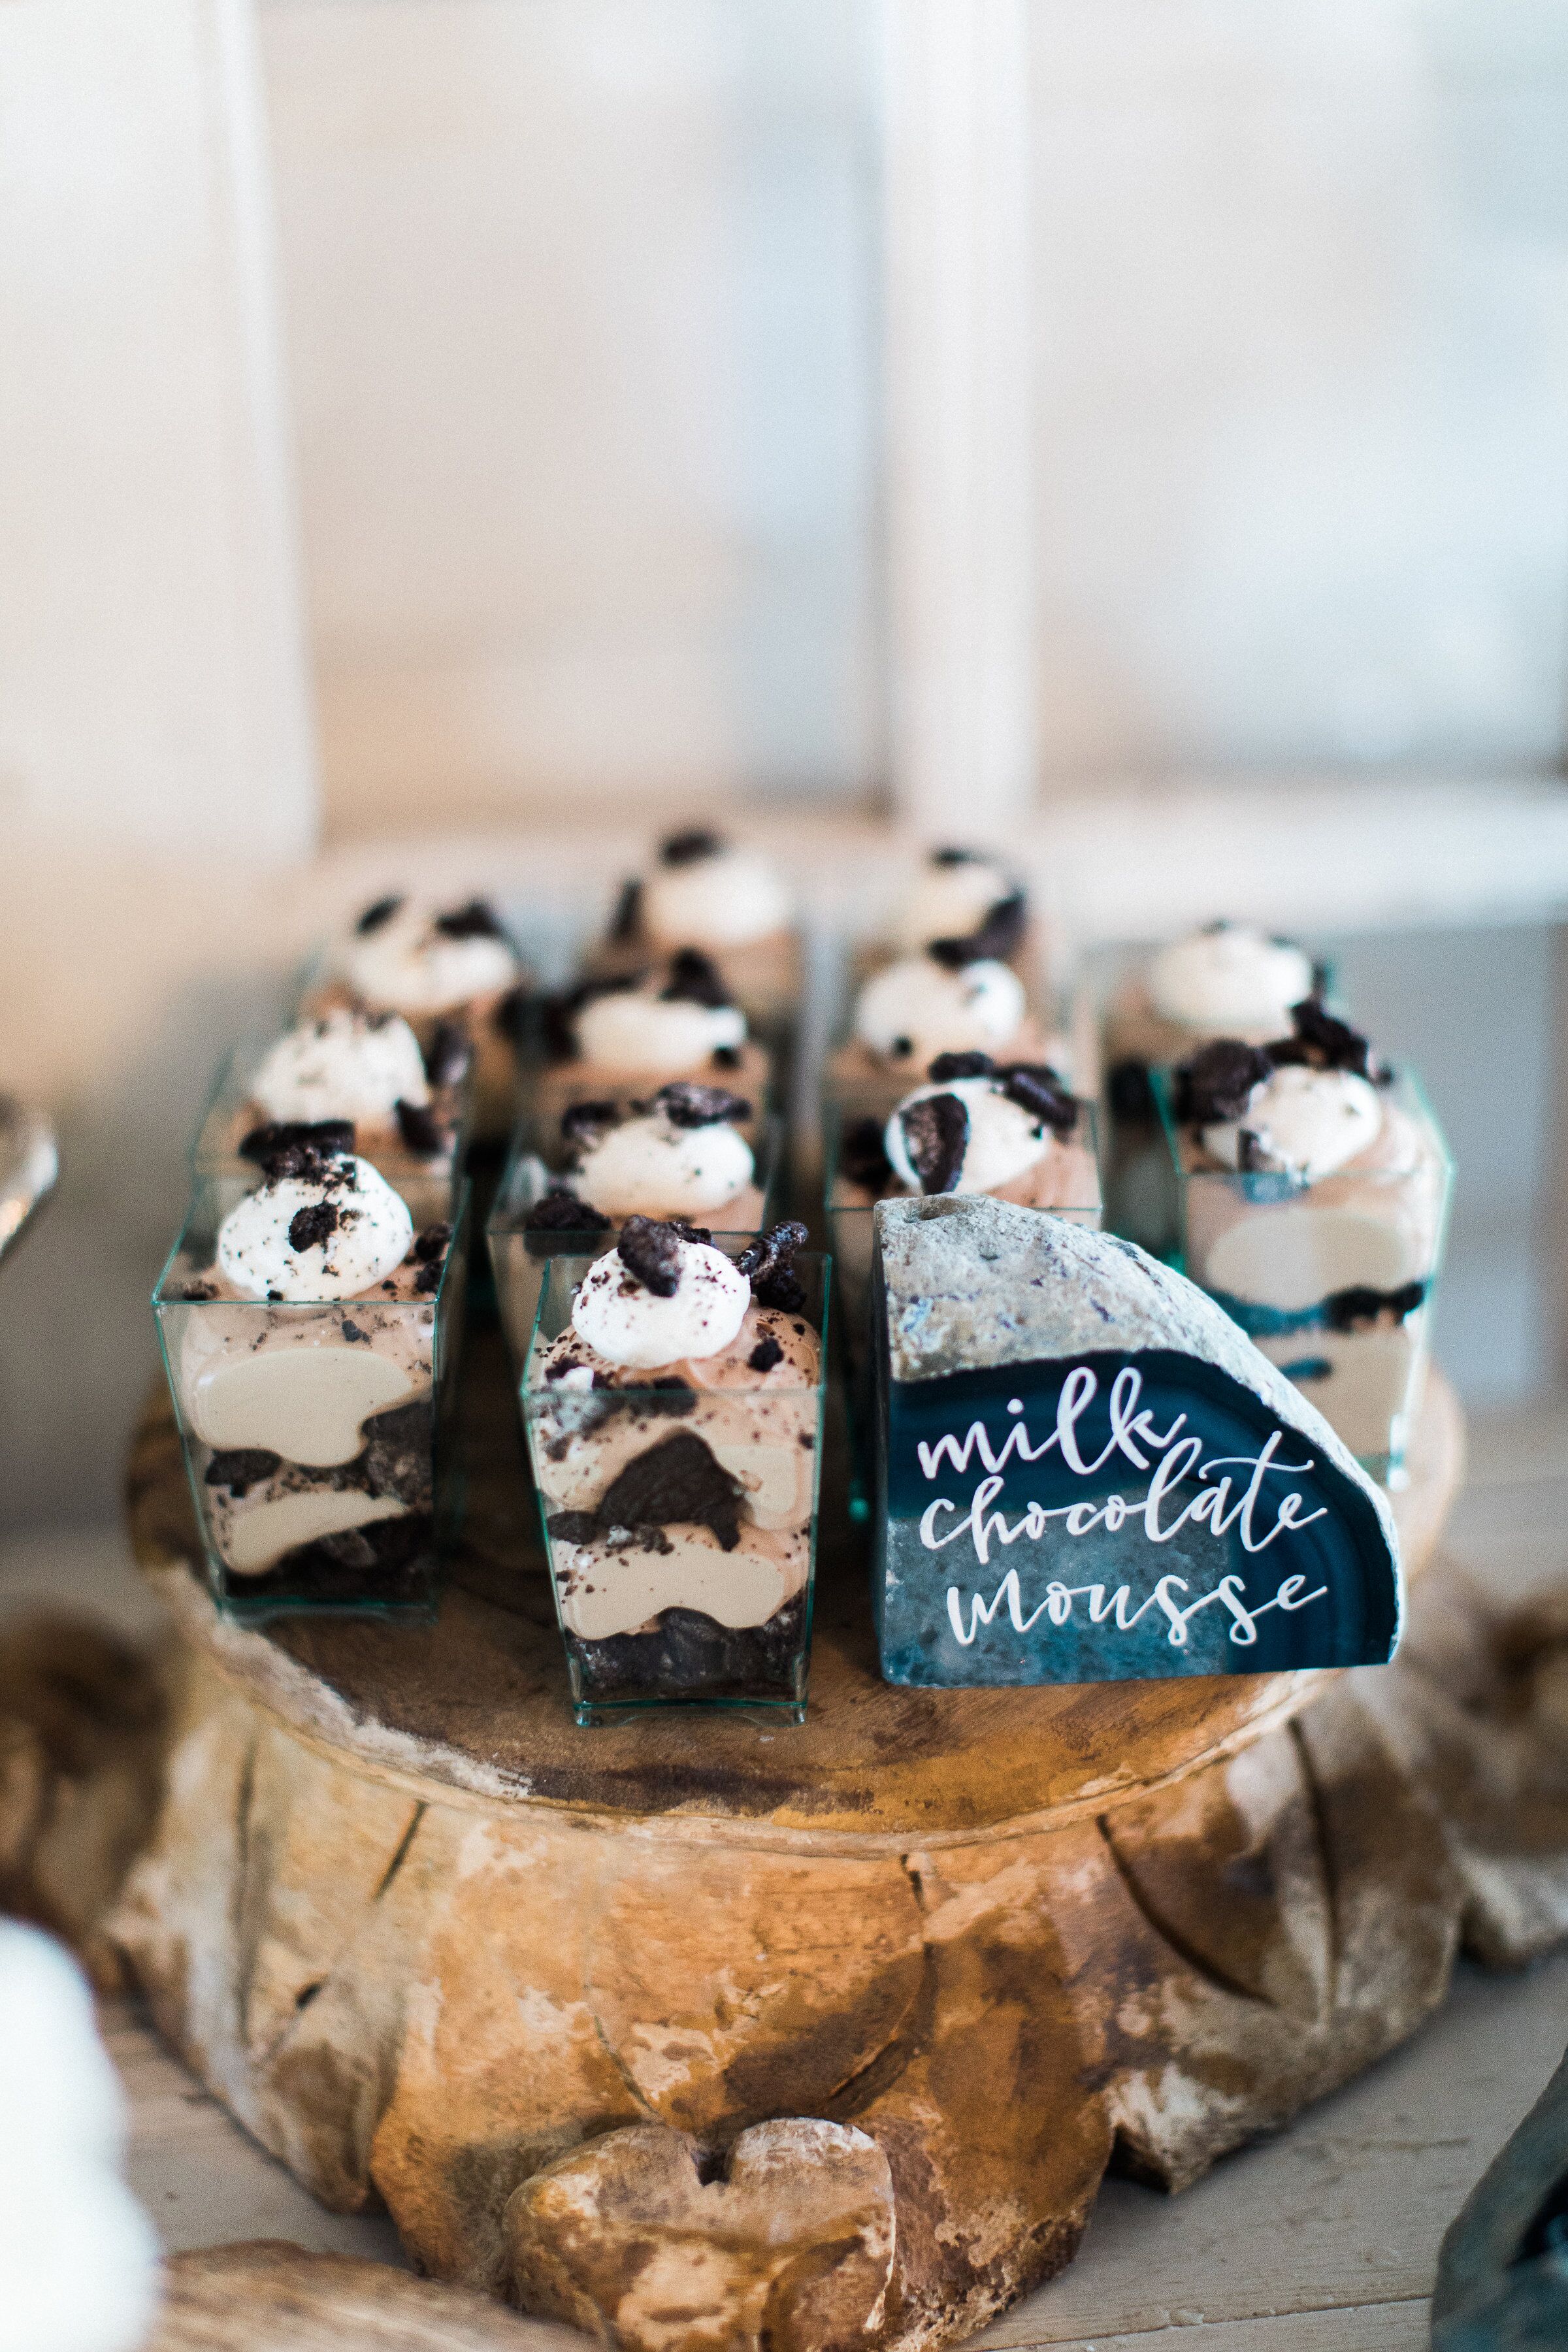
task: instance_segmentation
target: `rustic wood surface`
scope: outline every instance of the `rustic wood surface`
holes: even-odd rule
[[[258,2240],[176,2255],[167,2267],[164,2306],[146,2352],[342,2352],[345,2346],[356,2352],[583,2352],[582,2339],[557,2326],[509,2314],[489,2299],[415,2279],[400,2269],[341,2254],[308,2252],[280,2241]]]

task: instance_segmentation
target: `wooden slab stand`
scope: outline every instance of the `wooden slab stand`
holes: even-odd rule
[[[196,1577],[188,1493],[167,1412],[149,1412],[131,1466],[133,1539],[176,1624],[174,1723],[162,1814],[110,1923],[163,2032],[247,2127],[335,2209],[383,2198],[418,2266],[638,2346],[922,2347],[965,2335],[1069,2260],[1111,2158],[1174,2187],[1352,2074],[1409,2032],[1443,1996],[1462,1928],[1494,1958],[1540,1948],[1568,1919],[1568,1808],[1512,1854],[1508,1775],[1531,1769],[1531,1643],[1499,1646],[1449,1578],[1422,1576],[1405,1659],[1377,1672],[965,1693],[891,1691],[876,1676],[861,1567],[828,1555],[805,1728],[682,1712],[576,1730],[501,1379],[481,1350],[467,1403],[471,1484],[465,1555],[434,1630],[298,1618],[250,1632],[220,1622]],[[1451,1392],[1434,1380],[1400,1516],[1408,1569],[1424,1570],[1458,1485],[1463,1440]]]

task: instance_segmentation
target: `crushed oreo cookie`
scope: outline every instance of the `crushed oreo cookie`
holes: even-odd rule
[[[289,1228],[289,1247],[298,1254],[315,1246],[324,1246],[340,1224],[340,1213],[332,1203],[323,1202],[308,1204],[298,1211],[291,1220]]]
[[[1327,1012],[1320,1000],[1311,996],[1290,1008],[1294,1034],[1289,1038],[1271,1042],[1267,1050],[1274,1066],[1303,1065],[1323,1070],[1342,1070],[1377,1083],[1386,1083],[1388,1076],[1365,1036]]]
[[[700,1612],[674,1607],[661,1612],[649,1630],[588,1642],[569,1633],[566,1637],[584,1696],[605,1706],[645,1699],[651,1693],[732,1701],[792,1699],[801,1696],[801,1656],[805,1638],[805,1602],[796,1594],[761,1626],[731,1630]]]
[[[586,1232],[608,1230],[612,1221],[562,1183],[552,1183],[542,1198],[531,1206],[522,1220],[524,1230],[531,1232]]]
[[[413,1255],[417,1262],[427,1265],[443,1258],[451,1242],[453,1228],[448,1221],[438,1221],[421,1230],[413,1245]]]
[[[1026,926],[1027,911],[1026,894],[1020,889],[994,904],[975,931],[962,938],[937,939],[927,943],[926,953],[944,968],[956,971],[982,960],[1004,960],[1016,950]]]
[[[495,1031],[515,1048],[521,1050],[528,1043],[531,994],[527,984],[520,982],[500,998],[489,1015]]]
[[[721,1465],[703,1439],[692,1432],[679,1432],[633,1458],[601,1496],[596,1514],[602,1528],[692,1524],[708,1526],[723,1549],[733,1550],[740,1538],[741,1483]]]
[[[659,992],[660,1002],[688,1002],[710,1009],[725,1008],[734,1001],[717,966],[710,957],[697,949],[682,948],[670,959],[668,982]]]
[[[643,884],[639,878],[632,877],[623,882],[608,929],[608,938],[613,942],[623,945],[637,937],[641,928]]]
[[[992,1076],[997,1067],[992,1056],[983,1051],[973,1050],[940,1053],[928,1066],[927,1076],[931,1082],[947,1085],[956,1080]]]
[[[862,1117],[847,1125],[840,1139],[838,1160],[840,1172],[851,1182],[879,1195],[885,1191],[892,1179],[893,1171],[886,1149],[883,1124],[872,1117]]]
[[[722,1088],[709,1087],[692,1081],[676,1080],[662,1087],[653,1097],[651,1108],[663,1113],[675,1127],[690,1129],[724,1122],[736,1122],[752,1117],[752,1102]]]
[[[1275,1066],[1269,1052],[1237,1040],[1217,1039],[1205,1045],[1176,1068],[1174,1078],[1176,1116],[1181,1122],[1200,1127],[1222,1123],[1242,1116],[1253,1089],[1270,1076]]]
[[[679,1285],[681,1235],[669,1225],[641,1215],[633,1215],[623,1223],[617,1244],[618,1255],[630,1274],[656,1297],[673,1297]]]
[[[563,1140],[575,1147],[594,1144],[606,1131],[619,1123],[622,1114],[620,1106],[611,1099],[596,1099],[572,1104],[561,1116],[560,1129]]]
[[[683,1216],[673,1215],[665,1220],[668,1226],[679,1234],[681,1239],[689,1243],[711,1246],[713,1237],[711,1230],[699,1226]]]
[[[368,936],[379,929],[397,913],[405,901],[401,894],[393,894],[382,898],[374,902],[362,912],[354,926],[356,936]]]
[[[806,1227],[795,1220],[781,1223],[748,1244],[734,1260],[739,1271],[750,1280],[753,1297],[760,1304],[789,1313],[798,1313],[806,1306],[806,1293],[793,1265],[794,1255],[807,1241]]]
[[[1131,1124],[1150,1122],[1155,1118],[1156,1113],[1147,1062],[1138,1057],[1129,1057],[1113,1064],[1107,1076],[1107,1097],[1114,1119]]]
[[[713,1067],[727,1071],[733,1071],[741,1067],[742,1057],[741,1051],[737,1046],[722,1045],[714,1049],[710,1057]]]
[[[203,1280],[195,1280],[185,1285],[179,1295],[183,1299],[194,1303],[216,1299],[219,1295],[217,1286],[213,1282]]]
[[[426,1105],[416,1104],[400,1097],[394,1107],[401,1139],[409,1152],[418,1157],[437,1157],[447,1150],[448,1139],[447,1132]]]
[[[760,1339],[747,1358],[749,1368],[760,1374],[769,1371],[784,1360],[784,1350],[776,1337],[770,1332]]]
[[[332,1119],[311,1122],[267,1122],[249,1131],[239,1143],[239,1155],[260,1166],[268,1178],[312,1173],[312,1164],[355,1152],[355,1129],[352,1121]]]
[[[928,854],[928,864],[936,868],[952,868],[965,865],[986,863],[984,854],[973,849],[952,845],[942,845],[932,848]]]
[[[969,1135],[969,1112],[962,1098],[950,1093],[924,1097],[900,1108],[899,1117],[910,1161],[919,1178],[923,1194],[939,1194],[952,1191],[962,1171]]]
[[[251,1487],[272,1476],[281,1466],[282,1457],[275,1452],[260,1448],[233,1448],[215,1450],[205,1475],[205,1482],[208,1486],[226,1488],[234,1500],[243,1500]]]
[[[1057,1071],[1045,1064],[1015,1064],[1001,1066],[996,1072],[1004,1095],[1062,1139],[1072,1133],[1077,1123],[1079,1105]]]
[[[1237,1141],[1237,1166],[1239,1172],[1257,1173],[1269,1171],[1273,1163],[1258,1133],[1251,1129],[1243,1128],[1238,1130]]]
[[[706,828],[693,827],[679,831],[666,837],[661,844],[658,854],[660,863],[668,866],[678,867],[701,861],[720,854],[725,845],[718,833]]]
[[[1424,1304],[1429,1286],[1422,1279],[1414,1279],[1394,1288],[1382,1291],[1371,1286],[1352,1286],[1330,1295],[1323,1303],[1323,1319],[1328,1328],[1342,1333],[1376,1323],[1386,1315],[1396,1322],[1402,1322]]]
[[[432,928],[440,936],[451,939],[491,938],[506,941],[508,934],[494,908],[485,899],[475,898],[462,906],[436,917]]]

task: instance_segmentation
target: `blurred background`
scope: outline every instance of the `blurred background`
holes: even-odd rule
[[[1066,934],[1088,948],[1227,912],[1290,927],[1333,953],[1364,1026],[1422,1067],[1461,1170],[1438,1350],[1478,1410],[1550,1412],[1564,1380],[1561,925],[1568,904],[1568,10],[1543,0],[1309,0],[1287,12],[1234,0],[5,0],[0,42],[0,1082],[53,1108],[66,1156],[61,1191],[0,1291],[0,1524],[17,1573],[46,1578],[114,1527],[122,1440],[155,1361],[146,1295],[179,1217],[185,1144],[220,1046],[267,1011],[310,937],[368,890],[437,873],[498,893],[548,962],[660,822],[721,808],[779,849],[825,934],[857,921],[901,843],[988,836],[1026,860]]]

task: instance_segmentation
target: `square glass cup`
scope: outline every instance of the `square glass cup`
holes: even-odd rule
[[[247,1622],[296,1612],[430,1618],[436,1610],[441,1554],[452,1538],[460,1507],[454,1426],[468,1231],[468,1188],[460,1194],[438,1286],[429,1295],[280,1303],[186,1295],[210,1272],[226,1203],[224,1181],[204,1180],[152,1297],[213,1597],[225,1615]]]
[[[1173,1072],[1159,1067],[1150,1074],[1178,1205],[1178,1265],[1210,1295],[1318,1409],[1370,1475],[1394,1489],[1403,1486],[1409,1437],[1424,1392],[1433,1300],[1443,1255],[1454,1171],[1445,1139],[1415,1073],[1403,1069],[1379,1095],[1399,1121],[1388,1165],[1342,1168],[1319,1179],[1200,1166],[1191,1132],[1175,1120]]]
[[[824,1255],[801,1252],[794,1262],[807,1299],[799,1316],[818,1340],[818,1376],[813,1386],[700,1389],[649,1372],[647,1386],[587,1390],[543,1381],[544,1353],[569,1326],[576,1290],[600,1252],[549,1260],[520,1387],[523,1427],[539,1494],[545,1545],[577,1724],[588,1727],[661,1706],[705,1706],[752,1711],[795,1724],[805,1722],[822,1452],[830,1269]],[[741,1487],[739,1538],[728,1548],[710,1526],[676,1521],[626,1529],[587,1524],[603,1496],[635,1461],[673,1443],[688,1453],[696,1438]],[[743,1244],[729,1236],[717,1244],[734,1256]]]
[[[870,1117],[882,1126],[888,1118],[879,1096],[830,1099],[824,1104],[825,1217],[836,1273],[838,1299],[837,1322],[847,1370],[853,1383],[866,1368],[870,1319],[874,1201],[867,1201],[858,1187],[851,1200],[841,1165],[844,1139],[858,1121]],[[1082,1146],[1094,1174],[1081,1199],[1058,1207],[1043,1208],[1038,1212],[1098,1230],[1103,1221],[1099,1167],[1099,1113],[1093,1102],[1079,1100],[1078,1122],[1069,1139]]]
[[[1014,1042],[989,1049],[995,1063],[1045,1062],[1079,1096],[1096,1097],[1100,1084],[1098,1041],[1090,1000],[1031,950],[1007,960],[1024,984],[1026,998],[1023,1033]],[[855,1003],[863,983],[893,957],[850,952],[841,962],[828,995],[833,1011],[827,1028],[828,1045],[822,1065],[820,1094],[825,1113],[831,1105],[853,1106],[858,1113],[877,1112],[886,1119],[904,1096],[927,1081],[927,1064],[916,1060],[880,1063],[857,1041],[852,1024]]]
[[[567,1156],[557,1121],[524,1117],[516,1132],[485,1232],[500,1314],[514,1364],[522,1365],[533,1333],[546,1267],[556,1256],[600,1255],[615,1243],[622,1219],[606,1227],[539,1231],[528,1229],[527,1216],[554,1181],[567,1179]],[[725,1210],[694,1213],[690,1222],[739,1246],[776,1220],[783,1179],[783,1122],[773,1114],[748,1131],[755,1161],[754,1182],[762,1202],[750,1220],[738,1223]]]
[[[258,1067],[275,1038],[270,1035],[237,1045],[220,1065],[192,1150],[193,1167],[197,1182],[211,1182],[222,1205],[219,1215],[263,1181],[261,1169],[237,1153],[255,1099],[250,1088]],[[472,1072],[446,1092],[455,1117],[451,1151],[438,1159],[418,1157],[400,1142],[370,1149],[356,1147],[407,1204],[416,1233],[431,1223],[451,1218],[454,1202],[461,1185],[472,1117]]]

